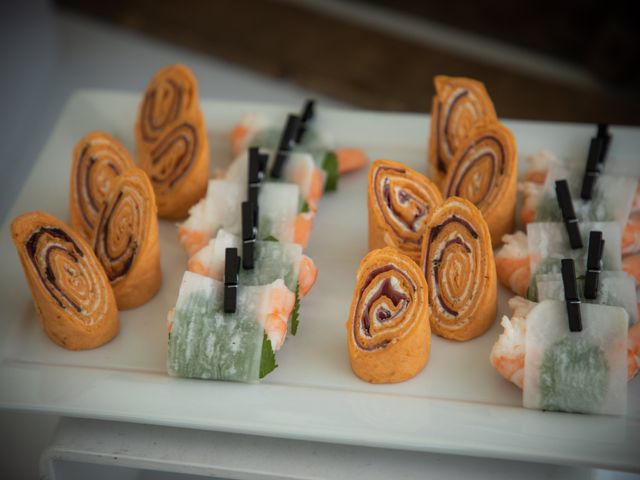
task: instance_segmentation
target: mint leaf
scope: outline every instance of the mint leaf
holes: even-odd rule
[[[278,242],[280,241],[275,237],[272,235],[270,235],[261,240],[263,241]]]
[[[308,202],[305,200],[304,199],[300,209],[301,214],[302,213],[307,213],[310,211]]]
[[[297,283],[296,286],[294,307],[291,316],[291,333],[294,337],[296,335],[299,323],[300,298],[299,291],[299,283]]]
[[[272,345],[265,332],[263,339],[261,359],[259,374],[259,378],[261,379],[277,368],[275,353],[273,351]]]
[[[324,188],[325,192],[333,191],[337,190],[338,179],[339,177],[337,155],[333,152],[328,152],[325,156],[322,165],[322,169],[326,171],[327,175]]]

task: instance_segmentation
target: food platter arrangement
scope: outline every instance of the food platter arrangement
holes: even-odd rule
[[[470,446],[445,436],[435,439],[427,418],[415,417],[400,421],[407,434],[363,420],[338,428],[330,415],[354,391],[381,408],[417,400],[428,410],[444,400],[453,416],[460,400],[479,408],[508,392],[491,412],[498,416],[506,404],[524,418],[563,418],[579,429],[606,419],[623,422],[621,444],[640,438],[634,381],[640,367],[640,328],[638,324],[638,285],[640,281],[640,190],[637,171],[617,160],[616,143],[621,141],[606,124],[594,128],[584,159],[539,149],[526,157],[519,152],[520,137],[499,118],[484,85],[476,79],[437,76],[431,123],[423,123],[425,147],[390,141],[395,131],[416,126],[419,117],[382,114],[372,120],[370,132],[388,139],[366,138],[367,127],[350,136],[348,130],[357,117],[332,125],[322,119],[330,116],[311,99],[295,110],[241,107],[223,116],[236,118],[223,132],[207,124],[194,74],[184,65],[171,65],[156,73],[137,102],[135,122],[97,131],[89,124],[69,149],[69,182],[54,188],[67,194],[68,212],[54,216],[43,207],[16,213],[10,232],[26,281],[15,288],[30,289],[33,307],[21,318],[5,324],[5,338],[40,345],[48,341],[53,365],[78,365],[73,355],[110,352],[85,368],[122,371],[115,357],[131,355],[122,345],[141,345],[144,328],[130,325],[152,312],[154,361],[144,360],[145,346],[137,354],[169,391],[195,389],[208,396],[209,408],[243,410],[242,400],[235,407],[225,404],[243,388],[262,398],[272,414],[297,395],[298,373],[306,368],[311,376],[303,396],[330,394],[328,411],[308,411],[306,420],[225,423],[224,414],[202,419],[201,428],[385,446],[553,461],[552,444],[533,449],[524,441],[509,449],[510,425],[502,425],[497,433],[475,436],[491,446]],[[3,349],[3,366],[47,364],[43,347],[34,355]],[[619,468],[634,468],[628,444],[618,458],[604,454],[594,462]],[[135,419],[197,427],[195,418],[180,420],[164,411]],[[462,395],[474,371],[487,382],[485,398]],[[425,377],[449,384],[441,393],[419,388]],[[586,444],[583,455],[565,453],[572,463],[595,461]],[[3,369],[0,380],[17,386],[16,372]],[[126,418],[121,409],[89,416]],[[15,407],[22,397],[17,393],[1,402]],[[34,408],[47,409],[46,402],[30,398]],[[308,418],[316,428],[300,430]],[[422,435],[410,426],[428,425]],[[442,355],[461,360],[448,365]],[[369,429],[387,438],[375,440]],[[157,315],[160,297],[165,313]],[[158,372],[158,351],[164,364]],[[339,264],[347,255],[349,268]],[[82,376],[74,367],[67,374]]]

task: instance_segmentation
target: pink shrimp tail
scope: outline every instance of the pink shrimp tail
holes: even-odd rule
[[[288,320],[293,310],[295,303],[295,294],[288,289],[284,284],[282,280],[277,280],[269,291],[268,296],[268,311],[264,329],[272,345],[274,351],[280,349],[286,338]]]
[[[502,284],[518,295],[524,296],[528,287],[530,279],[530,265],[528,251],[527,236],[522,232],[515,232],[517,233],[504,235],[502,239],[504,244],[495,256],[496,270],[498,278]]]
[[[306,199],[309,206],[312,211],[317,211],[317,207],[319,202],[323,195],[324,191],[324,180],[321,169],[317,168],[314,168],[311,185],[309,192]]]
[[[524,178],[525,181],[534,183],[539,184],[544,184],[548,171],[546,170],[533,170],[525,173]]]
[[[622,255],[628,255],[640,252],[640,211],[636,211],[631,213],[622,235],[621,243]]]
[[[314,215],[314,212],[310,212],[302,213],[297,214],[294,225],[294,242],[302,246],[303,250],[307,248],[312,227]]]
[[[637,287],[640,286],[640,253],[635,255],[627,255],[622,258],[622,270],[629,274],[635,281]]]
[[[302,297],[306,296],[313,286],[317,278],[318,271],[312,259],[306,255],[302,255],[299,271],[299,295]]]
[[[351,172],[359,169],[365,166],[368,162],[368,157],[363,150],[356,148],[340,148],[335,151],[338,163],[338,170],[340,174]]]
[[[178,239],[190,258],[194,255],[208,243],[210,235],[204,232],[188,229],[181,225],[178,228]]]

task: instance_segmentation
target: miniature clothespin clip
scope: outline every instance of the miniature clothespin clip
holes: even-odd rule
[[[249,148],[249,156],[248,160],[249,164],[248,173],[248,198],[257,208],[259,191],[263,180],[266,169],[268,158],[268,154],[260,153],[258,146]]]
[[[315,100],[311,99],[306,101],[300,116],[300,124],[298,129],[296,133],[295,142],[298,143],[302,142],[303,137],[307,130],[308,124],[312,121],[315,116]]]
[[[599,277],[602,267],[602,258],[604,247],[604,241],[601,231],[590,231],[587,264],[587,269],[585,277],[584,289],[583,293],[585,298],[590,299],[594,299],[596,298],[599,286]]]
[[[601,151],[600,162],[602,164],[605,162],[609,147],[612,137],[608,130],[609,126],[608,124],[600,123],[597,127],[597,138],[602,138],[604,143],[603,147]]]
[[[580,300],[578,294],[574,261],[573,259],[562,259],[561,268],[565,301],[569,324],[569,328],[571,332],[578,332],[582,331],[582,325],[580,307]]]
[[[257,213],[255,204],[250,201],[246,201],[242,203],[242,265],[244,269],[254,269],[255,248],[257,233]]]
[[[300,118],[296,115],[290,114],[288,116],[286,125],[281,136],[277,151],[275,153],[275,159],[270,174],[274,178],[280,178],[282,174],[282,169],[289,153],[294,143],[300,123]]]
[[[601,174],[611,138],[611,136],[608,132],[608,124],[598,124],[598,128],[596,137],[592,137],[590,144],[585,171],[583,178],[581,192],[581,198],[588,200],[592,199],[593,188],[598,176]]]
[[[583,244],[579,229],[578,222],[573,205],[567,181],[563,179],[555,181],[556,194],[557,200],[559,205],[569,238],[570,245],[572,249],[582,248]]]
[[[223,308],[225,313],[233,313],[236,311],[237,299],[238,275],[240,263],[240,259],[237,252],[237,248],[226,248],[225,253],[224,291],[224,304]]]

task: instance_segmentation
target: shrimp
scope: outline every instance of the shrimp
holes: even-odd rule
[[[368,162],[368,157],[363,150],[356,148],[340,148],[335,151],[338,163],[338,170],[340,174],[351,172],[359,169],[365,166]]]
[[[286,287],[282,279],[279,279],[272,283],[261,306],[259,316],[264,322],[263,327],[271,343],[273,350],[276,351],[281,348],[286,338],[288,327],[288,320],[293,310],[295,303],[295,294]]]
[[[527,166],[524,176],[524,181],[540,184],[544,184],[547,174],[549,168],[552,163],[557,163],[558,160],[554,153],[546,150],[543,150],[535,154],[527,156],[525,159]]]
[[[622,261],[622,270],[628,274],[635,280],[637,289],[640,284],[640,254],[636,254],[634,255],[629,255],[623,256]]]
[[[265,124],[265,120],[262,116],[251,113],[247,113],[241,118],[240,122],[235,125],[230,134],[230,143],[233,156],[235,158],[248,147],[250,142],[253,137]]]
[[[535,220],[537,210],[544,185],[532,182],[526,181],[519,184],[518,189],[523,193],[523,202],[521,212],[521,221],[524,227]]]
[[[633,211],[630,215],[628,221],[622,234],[621,243],[622,254],[625,255],[640,252],[640,211]]]
[[[513,297],[507,302],[512,311],[512,320],[504,315],[500,323],[504,330],[494,345],[490,354],[490,363],[502,376],[519,387],[523,389],[524,373],[525,347],[526,323],[526,317],[531,310],[536,304],[521,297]]]
[[[530,268],[527,236],[523,231],[518,231],[513,234],[507,234],[502,237],[503,245],[495,256],[496,270],[497,275],[501,283],[518,295],[524,296],[529,285],[530,275]]]
[[[206,245],[209,240],[215,233],[214,229],[203,227],[208,223],[201,220],[206,217],[207,205],[206,198],[203,198],[189,210],[190,217],[184,222],[178,225],[178,236],[181,244],[189,256],[192,256]]]
[[[294,242],[302,246],[303,250],[307,248],[315,214],[313,211],[298,213],[294,221]]]
[[[318,271],[312,259],[306,255],[302,255],[299,270],[298,282],[299,288],[299,293],[301,297],[306,296],[313,286],[317,278]]]
[[[504,315],[500,323],[504,330],[492,348],[489,359],[491,364],[499,374],[519,387],[523,389],[525,360],[526,320],[528,315],[536,304],[521,297],[514,297],[507,302],[512,310],[512,319]],[[627,355],[628,363],[627,379],[631,380],[638,372],[640,367],[640,321],[629,328],[628,337]]]

